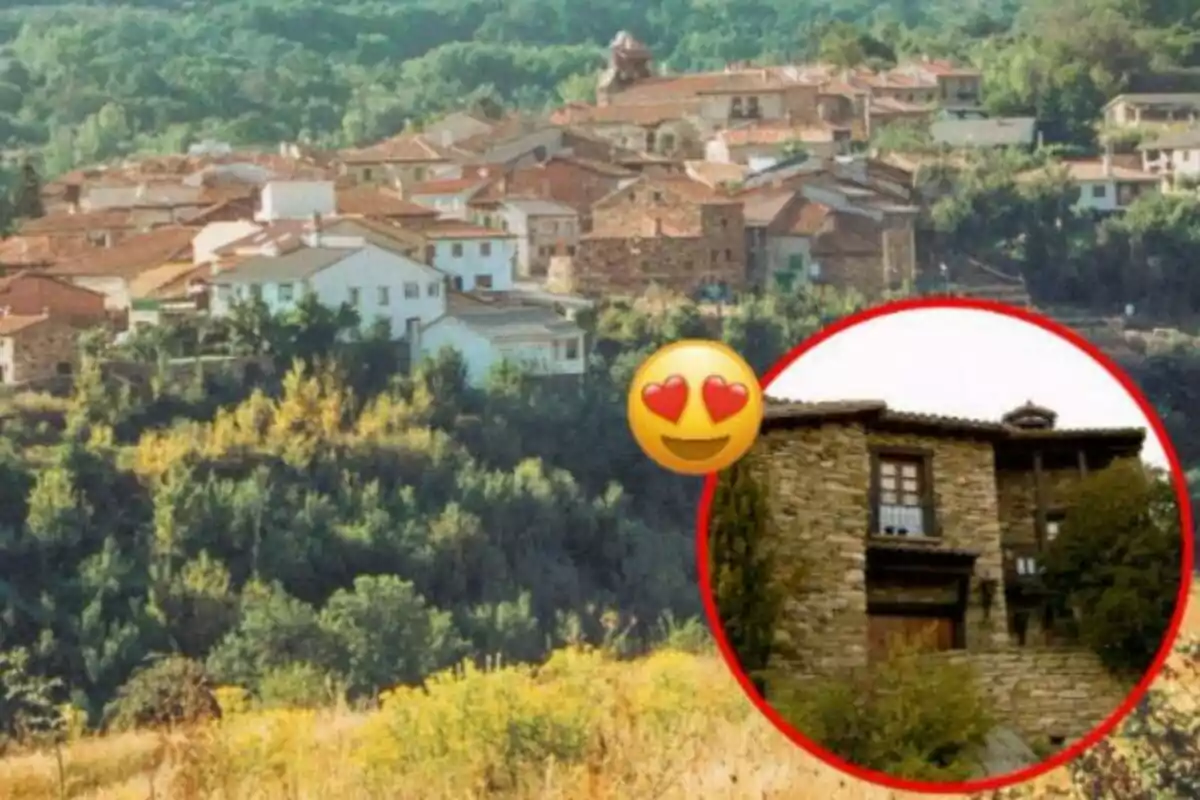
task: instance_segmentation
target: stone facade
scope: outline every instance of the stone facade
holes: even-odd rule
[[[1016,613],[1038,607],[1038,601],[1014,567],[1017,557],[1038,558],[1051,519],[1086,472],[1140,453],[1144,430],[1064,431],[1038,420],[1010,416],[996,423],[891,412],[882,402],[859,403],[769,406],[761,437],[747,460],[765,489],[771,522],[770,539],[785,600],[769,672],[795,681],[823,677],[868,665],[880,644],[913,623],[944,628],[937,656],[971,660],[1000,714],[1025,735],[1076,738],[1114,711],[1130,688],[1117,685],[1087,650],[1057,641],[1034,619],[1017,634]],[[888,499],[891,475],[906,475],[903,500]],[[895,522],[897,510],[919,515],[900,525]]]
[[[969,664],[974,668],[978,685],[997,715],[1030,741],[1041,739],[1060,740],[1064,747],[1085,736],[1118,708],[1133,687],[1121,684],[1105,668],[1094,654],[1077,649],[1063,648],[1027,648],[985,653],[954,651],[927,654],[927,658]]]
[[[0,384],[14,385],[72,373],[78,360],[77,329],[64,321],[50,317],[27,317],[9,316],[0,318]]]
[[[593,206],[592,231],[581,239],[572,267],[575,290],[590,294],[615,293],[641,294],[652,285],[687,294],[709,283],[723,283],[736,289],[746,284],[745,224],[742,204],[686,177],[645,176]]]

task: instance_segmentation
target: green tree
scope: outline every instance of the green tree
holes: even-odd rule
[[[1067,499],[1069,511],[1059,533],[1046,550],[1043,579],[1059,606],[1075,614],[1083,638],[1111,668],[1142,675],[1160,648],[1175,608],[1181,578],[1182,542],[1179,511],[1172,484],[1165,476],[1151,472],[1143,463],[1130,459],[1090,474]]]
[[[718,483],[710,511],[709,540],[710,574],[713,597],[724,632],[743,669],[751,676],[760,692],[765,692],[766,684],[763,674],[771,657],[781,601],[768,537],[770,522],[766,496],[747,462],[738,462],[727,470]]]
[[[26,158],[22,162],[14,191],[13,202],[13,212],[17,218],[26,219],[42,217],[45,213],[41,195],[42,190],[40,177],[32,159]]]

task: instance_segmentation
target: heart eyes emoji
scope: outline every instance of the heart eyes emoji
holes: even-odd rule
[[[701,397],[711,420],[715,423],[719,423],[739,413],[749,402],[749,391],[743,383],[727,382],[722,376],[712,375],[704,380],[701,389]],[[690,392],[688,384],[682,376],[672,375],[662,382],[647,384],[642,391],[642,401],[653,414],[676,424],[686,408]]]

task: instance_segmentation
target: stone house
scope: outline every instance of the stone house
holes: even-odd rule
[[[531,196],[555,201],[574,208],[580,214],[580,228],[583,233],[590,230],[592,205],[638,177],[636,171],[616,165],[579,157],[555,156],[538,165],[513,171],[507,178],[507,191],[514,196]]]
[[[1089,651],[1079,648],[1068,623],[1042,611],[1038,559],[1064,519],[1069,489],[1091,471],[1104,469],[1120,459],[1138,459],[1146,433],[1143,429],[1073,430],[1056,428],[1054,412],[1028,404],[994,422],[894,411],[882,402],[855,402],[770,404],[750,464],[766,490],[777,558],[804,575],[799,589],[789,589],[773,667],[803,680],[861,667],[886,654],[896,641],[923,642],[939,658],[969,661],[979,670],[982,689],[1022,734],[1064,741],[1080,737],[1114,710],[1131,687],[1118,686]]]
[[[574,256],[579,239],[579,214],[573,208],[550,200],[511,198],[503,203],[500,212],[504,228],[516,237],[517,274],[523,277],[545,275],[552,257],[559,255]]]
[[[0,278],[0,312],[20,316],[32,316],[47,314],[79,324],[100,323],[107,319],[104,294],[43,274],[26,271]]]
[[[71,375],[78,360],[77,338],[79,330],[69,322],[49,314],[24,315],[0,314],[0,385],[12,386],[61,375]]]
[[[593,205],[593,229],[581,237],[576,255],[570,264],[570,280],[558,282],[584,294],[640,294],[652,285],[689,295],[712,285],[738,290],[746,285],[745,228],[742,201],[685,176],[644,176]]]

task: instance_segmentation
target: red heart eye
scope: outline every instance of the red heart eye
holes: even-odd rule
[[[728,383],[720,376],[712,375],[705,380],[702,389],[703,400],[710,417],[714,423],[719,423],[739,413],[746,405],[748,401],[748,389],[743,383]]]
[[[689,390],[686,382],[683,377],[674,374],[661,383],[649,383],[642,389],[642,399],[647,408],[654,414],[673,423],[677,423],[686,408]]]

